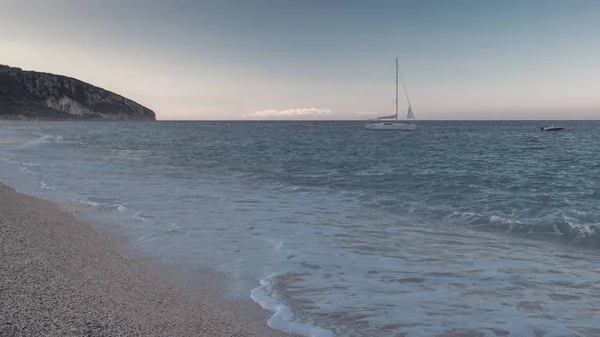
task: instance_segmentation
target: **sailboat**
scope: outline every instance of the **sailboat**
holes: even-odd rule
[[[403,80],[399,70],[398,63],[398,58],[396,58],[396,88],[395,111],[395,115],[386,116],[378,117],[376,120],[368,121],[366,125],[365,124],[365,129],[370,130],[387,130],[408,131],[412,131],[416,130],[416,124],[413,123],[399,122],[398,115],[398,79],[400,78],[407,99],[408,105],[408,111],[407,115],[406,120],[414,120],[414,116],[407,91]]]

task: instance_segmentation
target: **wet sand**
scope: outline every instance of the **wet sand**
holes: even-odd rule
[[[269,328],[264,321],[255,319],[265,314],[245,315],[241,312],[234,312],[201,297],[198,292],[193,293],[161,277],[145,264],[139,262],[122,253],[114,241],[108,236],[97,232],[87,223],[80,221],[58,204],[17,193],[9,187],[0,183],[0,336],[37,336],[41,335],[60,336],[130,336],[134,335],[153,336],[290,336]]]

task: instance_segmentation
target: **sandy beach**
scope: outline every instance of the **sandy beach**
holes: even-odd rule
[[[96,231],[87,223],[80,221],[58,204],[17,193],[9,187],[0,183],[0,336],[67,336],[71,335],[106,336],[142,335],[147,336],[280,336],[284,334],[269,328],[264,321],[257,321],[253,314],[248,316],[222,308],[211,301],[207,301],[162,278],[147,266],[123,255],[109,237]]]

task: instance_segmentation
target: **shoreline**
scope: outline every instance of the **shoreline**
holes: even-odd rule
[[[185,272],[181,271],[181,283],[164,276],[177,272],[177,267],[164,266],[159,262],[137,257],[135,252],[128,252],[117,233],[106,233],[96,230],[94,226],[75,217],[74,211],[52,202],[16,192],[13,188],[0,183],[0,303],[0,335],[73,335],[216,336],[292,336],[267,326],[268,312],[255,303],[220,300],[215,286],[210,285],[210,272],[198,279],[186,279]]]

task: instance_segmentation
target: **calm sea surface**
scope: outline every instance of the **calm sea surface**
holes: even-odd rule
[[[489,337],[509,333],[514,336],[600,336],[600,122],[564,122],[567,132],[539,132],[543,122],[420,122],[416,132],[381,132],[364,130],[360,122],[0,122],[0,181],[26,193],[61,202],[89,204],[84,215],[116,228],[131,243],[131,247],[153,258],[186,267],[207,267],[228,275],[228,297],[250,298],[274,313],[269,323],[274,328],[317,336],[431,336],[455,329],[477,330]]]

